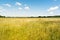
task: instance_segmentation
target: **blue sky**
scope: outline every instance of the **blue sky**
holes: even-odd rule
[[[0,0],[0,15],[9,16],[43,16],[46,15],[44,16],[53,15],[60,15],[60,0]]]

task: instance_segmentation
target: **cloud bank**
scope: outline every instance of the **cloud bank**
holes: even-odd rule
[[[51,7],[47,10],[50,11],[54,11],[58,9],[60,7],[58,6],[54,6],[56,7]]]
[[[51,14],[52,14],[59,9],[59,6],[53,6],[55,7],[50,7],[47,11]]]

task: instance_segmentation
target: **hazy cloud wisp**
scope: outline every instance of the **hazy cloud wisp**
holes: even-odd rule
[[[55,13],[53,12],[59,9],[59,6],[54,6],[56,7],[50,7],[47,11],[51,14]]]

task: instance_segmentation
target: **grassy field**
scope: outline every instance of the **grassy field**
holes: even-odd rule
[[[60,40],[60,18],[0,18],[0,40]]]

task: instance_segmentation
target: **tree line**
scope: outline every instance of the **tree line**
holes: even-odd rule
[[[0,18],[5,18],[5,16],[1,16],[0,14]]]
[[[0,14],[0,18],[60,18],[60,15],[54,16],[41,16],[33,17],[35,16],[25,17],[12,17],[8,16],[10,17],[2,16]]]

